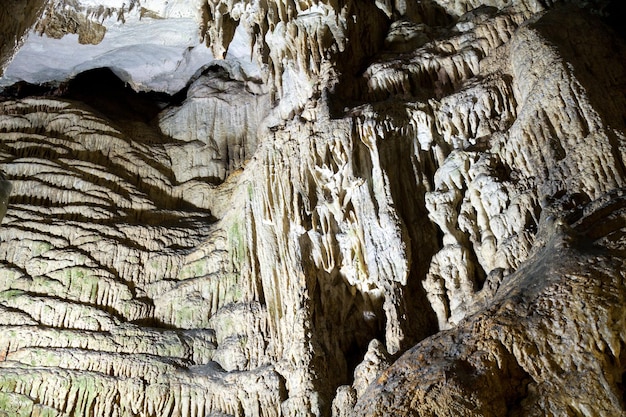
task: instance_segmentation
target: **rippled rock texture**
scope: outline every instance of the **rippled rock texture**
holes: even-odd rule
[[[0,416],[616,416],[625,414],[626,284],[626,43],[609,25],[619,7],[610,2],[470,1],[264,1],[57,0],[8,3],[25,12],[10,24],[2,11],[0,63],[5,70],[0,101],[0,201],[4,218],[0,227]]]

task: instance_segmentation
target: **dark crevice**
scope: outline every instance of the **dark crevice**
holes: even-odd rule
[[[599,3],[604,3],[603,7],[598,12],[604,22],[610,26],[622,39],[626,39],[626,27],[624,24],[624,18],[626,15],[626,3],[622,0],[610,0]]]
[[[103,114],[109,119],[121,124],[130,121],[138,121],[149,125],[162,109],[174,101],[174,97],[168,94],[153,92],[136,92],[128,84],[123,81],[109,68],[99,68],[86,71],[78,75],[61,87],[63,97],[83,102]]]

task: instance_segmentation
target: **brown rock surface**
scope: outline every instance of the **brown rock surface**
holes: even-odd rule
[[[0,10],[0,38],[2,41],[0,45],[0,74],[1,76],[6,66],[13,56],[14,52],[22,45],[23,37],[30,28],[34,25],[42,11],[45,2],[42,0],[38,1],[26,0],[9,0],[3,3],[3,6]]]

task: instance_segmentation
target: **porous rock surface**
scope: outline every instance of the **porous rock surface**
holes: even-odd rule
[[[626,44],[604,21],[613,6],[607,2],[428,0],[417,2],[391,1],[142,0],[9,1],[22,15],[13,21],[0,11],[0,64],[4,70],[0,106],[0,201],[4,217],[0,226],[0,416],[617,416],[625,414],[626,290]],[[152,31],[168,29],[172,34],[142,47]]]

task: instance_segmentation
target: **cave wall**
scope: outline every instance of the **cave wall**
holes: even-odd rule
[[[0,230],[0,416],[441,416],[620,415],[624,413],[624,244],[626,120],[626,43],[611,27],[611,2],[469,1],[175,1],[52,1],[9,4],[24,11],[24,19],[2,24],[0,127],[0,198],[4,214]]]

